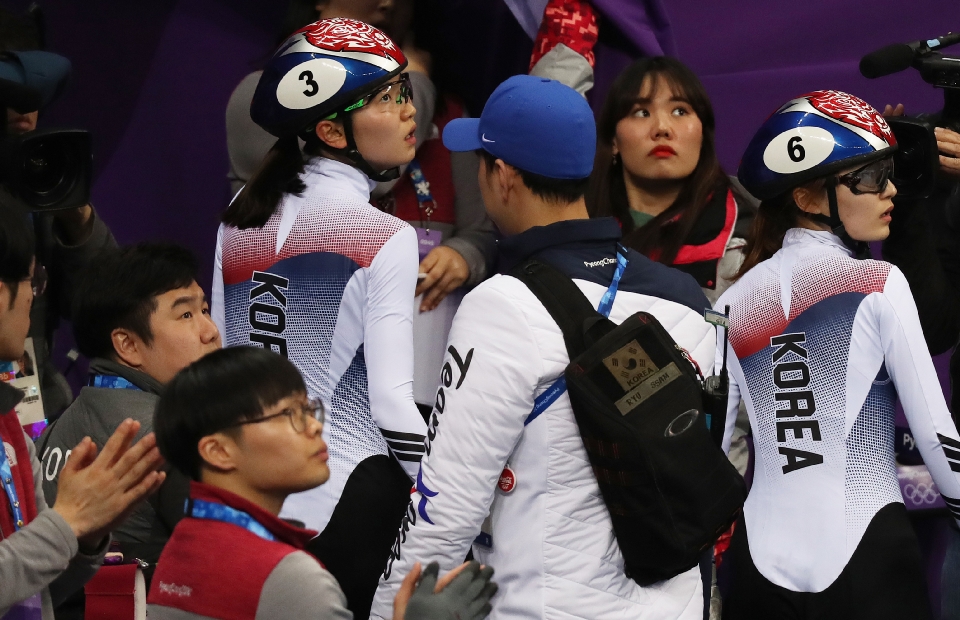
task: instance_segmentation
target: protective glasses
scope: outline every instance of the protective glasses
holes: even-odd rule
[[[892,158],[886,158],[868,164],[856,170],[838,177],[838,182],[848,187],[854,195],[869,194],[879,194],[885,191],[889,181],[893,174],[894,166]]]
[[[288,416],[292,428],[298,433],[302,433],[306,430],[309,418],[313,418],[323,425],[325,421],[325,408],[322,402],[318,399],[311,399],[304,405],[297,408],[286,408],[278,413],[250,420],[239,422],[231,425],[225,428],[232,428],[252,424],[258,424],[264,422],[283,416]]]
[[[379,88],[343,110],[343,112],[350,112],[365,107],[371,107],[383,111],[390,111],[395,110],[413,100],[413,95],[410,80],[408,73],[401,73],[396,81],[384,84]],[[335,118],[339,113],[335,113],[325,119],[329,120]]]

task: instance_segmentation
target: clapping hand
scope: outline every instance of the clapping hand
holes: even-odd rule
[[[57,499],[52,509],[59,513],[71,528],[81,545],[88,549],[95,548],[111,530],[125,519],[140,501],[159,488],[165,478],[165,473],[157,471],[163,461],[156,446],[155,437],[152,432],[133,445],[133,440],[141,424],[128,418],[122,423],[100,451],[89,437],[85,437],[72,451],[59,476]]]

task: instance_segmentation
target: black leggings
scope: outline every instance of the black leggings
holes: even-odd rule
[[[902,503],[891,503],[877,512],[847,565],[835,581],[823,591],[817,593],[797,592],[775,585],[762,576],[752,561],[743,518],[738,519],[728,556],[732,564],[732,580],[730,594],[724,602],[723,620],[769,620],[773,619],[804,620],[926,620],[932,617],[918,542]]]
[[[319,559],[337,580],[347,599],[347,605],[356,620],[364,620],[369,617],[373,598],[393,545],[409,500],[411,483],[404,471],[391,456],[377,455],[364,460],[352,472],[329,522],[323,532],[306,546],[306,550]]]

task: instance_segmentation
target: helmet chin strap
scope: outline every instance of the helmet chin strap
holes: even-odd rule
[[[396,167],[380,171],[375,170],[364,158],[357,148],[353,133],[352,120],[352,114],[346,113],[342,117],[347,145],[344,149],[338,149],[328,146],[323,147],[342,156],[347,159],[357,168],[366,174],[368,177],[377,182],[384,182],[397,179],[400,175],[400,168]]]
[[[825,180],[829,209],[829,217],[821,214],[808,214],[807,216],[830,227],[832,233],[836,235],[853,254],[857,259],[870,258],[869,246],[864,242],[854,240],[847,232],[839,216],[836,188],[838,184],[838,178],[831,176]]]

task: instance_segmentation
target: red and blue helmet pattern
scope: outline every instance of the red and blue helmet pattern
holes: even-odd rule
[[[268,132],[279,137],[297,134],[319,120],[352,104],[401,72],[407,63],[404,54],[385,33],[363,22],[344,18],[318,20],[296,32],[283,43],[263,71],[251,104],[251,118]]]
[[[889,156],[896,148],[896,139],[890,127],[876,109],[857,97],[840,91],[822,90],[806,94],[784,104],[765,121],[746,149],[738,169],[738,178],[747,190],[759,199],[769,199],[806,182],[852,166]]]

